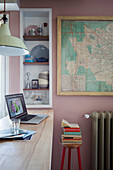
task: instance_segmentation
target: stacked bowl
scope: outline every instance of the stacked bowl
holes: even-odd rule
[[[39,74],[39,86],[42,90],[43,89],[47,88],[45,89],[49,88],[49,71],[45,71]]]

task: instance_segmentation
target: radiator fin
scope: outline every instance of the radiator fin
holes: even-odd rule
[[[98,169],[100,170],[104,170],[104,114],[102,113],[100,113],[100,117],[98,127],[99,128],[98,131],[99,140],[98,143],[99,143],[98,148],[98,152],[99,150],[98,155],[98,163],[99,161],[98,165]]]

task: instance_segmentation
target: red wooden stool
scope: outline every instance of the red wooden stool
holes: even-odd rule
[[[63,170],[64,162],[66,148],[68,148],[68,170],[72,169],[71,168],[71,149],[76,148],[77,148],[78,159],[79,169],[80,170],[82,170],[81,160],[80,151],[80,145],[72,144],[63,144],[63,148],[62,157],[60,170]]]

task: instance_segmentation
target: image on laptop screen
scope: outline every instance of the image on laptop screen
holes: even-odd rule
[[[17,98],[8,99],[7,102],[8,102],[9,110],[12,118],[13,117],[19,115],[17,114],[22,114],[23,113],[23,109],[22,104],[20,98],[17,97]]]
[[[10,118],[15,118],[19,116],[25,115],[27,112],[27,110],[25,104],[24,98],[22,93],[19,94],[7,95],[5,97],[7,105]]]

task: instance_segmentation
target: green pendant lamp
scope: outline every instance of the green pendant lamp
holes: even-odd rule
[[[5,13],[5,0],[4,1],[4,11],[0,13],[4,13],[3,17],[4,18],[0,19],[4,21],[4,24],[1,24],[0,29],[0,55],[9,56],[19,56],[29,54],[29,52],[27,48],[23,42],[22,41],[22,40],[16,37],[12,36],[11,35],[8,24],[6,24],[7,19]]]

